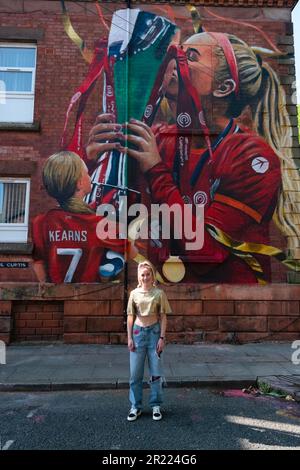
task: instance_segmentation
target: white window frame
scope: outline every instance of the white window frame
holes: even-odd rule
[[[14,120],[10,122],[20,123],[24,122],[29,123],[33,123],[34,117],[35,95],[36,70],[37,66],[37,47],[36,43],[22,43],[6,42],[0,41],[0,47],[11,48],[26,48],[35,49],[35,67],[0,67],[0,71],[19,72],[32,72],[32,81],[31,88],[30,92],[19,91],[8,91],[1,89],[0,92],[1,96],[1,100],[19,99],[23,101],[28,100],[32,101],[32,108],[30,117],[27,121],[21,120]],[[18,115],[18,110],[16,106],[15,114]],[[0,122],[8,122],[2,120]]]
[[[30,179],[26,178],[16,178],[4,177],[0,179],[0,183],[19,183],[26,184],[25,207],[24,223],[0,223],[0,243],[26,243],[28,240],[28,230],[29,214],[30,192]]]

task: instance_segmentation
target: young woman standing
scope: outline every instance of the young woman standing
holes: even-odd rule
[[[134,421],[141,414],[142,406],[144,366],[146,357],[148,358],[148,362],[150,375],[150,391],[149,404],[153,411],[153,420],[160,420],[162,417],[160,407],[163,401],[162,385],[163,377],[162,355],[165,345],[165,338],[167,323],[167,314],[171,313],[171,309],[165,293],[160,289],[156,287],[154,269],[148,260],[138,264],[138,287],[132,291],[129,298],[127,310],[128,318],[127,322],[128,342],[128,348],[130,352],[130,390],[129,397],[131,404],[131,408],[127,417],[128,421]]]

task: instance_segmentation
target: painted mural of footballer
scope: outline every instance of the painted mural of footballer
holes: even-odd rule
[[[90,135],[90,140],[86,150],[89,160],[96,159],[98,154],[113,144],[137,162],[149,185],[151,202],[161,204],[205,204],[205,239],[203,248],[196,253],[186,251],[186,239],[164,242],[169,256],[176,255],[181,268],[176,275],[176,262],[173,266],[175,274],[169,272],[159,250],[149,244],[149,258],[167,281],[186,282],[264,283],[271,282],[269,225],[272,219],[289,241],[299,235],[295,215],[287,214],[284,210],[285,200],[293,202],[293,196],[300,188],[299,180],[291,176],[295,167],[289,146],[289,119],[285,104],[284,92],[273,69],[242,40],[233,35],[220,33],[202,32],[192,36],[184,42],[183,49],[188,70],[188,79],[184,80],[182,73],[182,62],[175,59],[170,62],[167,72],[166,95],[174,124],[161,124],[151,128],[146,123],[132,118],[127,127],[129,133],[122,132],[120,128],[124,123],[111,123],[111,117],[106,114],[100,115]],[[178,158],[178,133],[192,125],[198,120],[213,138],[209,146],[204,132],[195,133],[190,139],[188,153],[182,161]],[[236,121],[247,105],[252,110],[253,130],[244,127]],[[193,115],[195,108],[184,107],[192,94],[201,105],[198,117]],[[119,145],[119,141],[130,142],[130,146]],[[292,262],[285,260],[287,266],[292,267]],[[110,138],[103,142],[100,135]]]
[[[58,207],[50,210],[46,213],[39,215],[33,220],[32,229],[32,235],[34,246],[33,258],[34,262],[33,267],[39,282],[66,283],[74,282],[81,283],[101,282],[100,267],[103,256],[104,250],[111,250],[115,253],[120,253],[121,258],[127,250],[129,258],[135,256],[137,251],[132,244],[123,239],[115,238],[100,239],[97,234],[97,225],[103,218],[99,216],[82,200],[91,190],[91,184],[86,165],[77,154],[67,151],[62,151],[48,158],[43,169],[43,182],[48,194],[58,202]],[[118,258],[117,254],[113,257]]]

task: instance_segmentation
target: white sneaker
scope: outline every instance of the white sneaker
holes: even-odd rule
[[[160,410],[160,406],[154,406],[153,409],[153,416],[152,414],[153,420],[157,420],[157,421],[162,419],[162,415]]]
[[[136,409],[135,407],[132,407],[130,410],[128,415],[127,418],[128,421],[135,421],[141,414],[142,413],[140,409]]]

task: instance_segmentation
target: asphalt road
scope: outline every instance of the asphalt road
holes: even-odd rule
[[[136,422],[127,422],[126,418],[129,407],[127,390],[87,392],[15,393],[0,393],[0,447],[4,450],[55,450],[67,449],[112,450],[128,450],[132,449],[155,450],[246,449],[300,449],[300,404],[284,400],[267,397],[237,396],[238,392],[226,392],[229,396],[224,396],[220,390],[192,389],[185,388],[175,389],[167,388],[163,420],[159,422],[152,421],[151,410],[145,407],[143,414]]]

